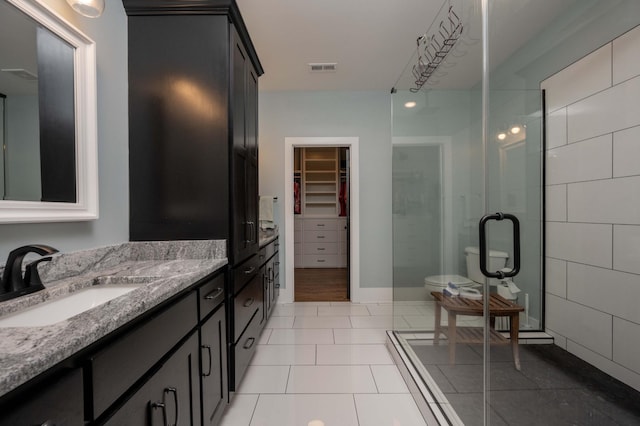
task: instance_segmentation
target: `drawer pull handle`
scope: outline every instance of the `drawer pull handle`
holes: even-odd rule
[[[208,371],[205,375],[203,372],[202,376],[205,377],[207,377],[211,375],[212,367],[212,357],[211,346],[209,345],[201,345],[202,349],[206,349],[208,354],[208,361],[209,359],[208,365],[209,363],[208,369]]]
[[[159,407],[162,411],[163,423],[164,426],[168,425],[167,424],[166,406],[164,402],[155,402],[150,406],[154,409],[158,409]]]
[[[243,346],[244,349],[250,349],[253,345],[255,342],[255,338],[251,337],[245,341],[245,342]]]
[[[323,259],[318,259],[317,262],[319,263],[323,263],[326,261]]]
[[[326,249],[324,248],[320,247],[316,249],[319,251],[323,251]]]
[[[243,304],[244,307],[248,307],[252,305],[254,302],[254,298],[250,298],[246,300]]]
[[[326,237],[324,236],[320,235],[316,237],[319,239],[323,239]]]
[[[224,290],[221,288],[217,288],[208,294],[204,297],[207,300],[214,300],[219,297],[218,296],[222,294]]]
[[[170,387],[165,389],[165,394],[168,393],[172,393],[173,395],[174,403],[175,407],[174,418],[174,423],[168,426],[178,426],[179,414],[179,406],[177,393],[177,389],[173,387]]]
[[[245,273],[243,274],[249,275],[253,273],[255,271],[255,267],[253,266],[252,266],[248,268],[243,271]]]
[[[319,227],[323,227],[326,225],[324,224],[320,223],[315,226]]]

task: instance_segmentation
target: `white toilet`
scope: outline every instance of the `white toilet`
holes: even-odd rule
[[[478,247],[466,247],[465,251],[467,271],[467,277],[456,275],[436,275],[425,277],[425,287],[429,292],[441,292],[450,283],[454,284],[459,287],[466,287],[470,288],[478,285],[484,283],[485,277],[480,270],[479,257],[480,252]],[[487,268],[490,271],[497,271],[505,268],[507,262],[509,257],[508,253],[494,250],[489,250],[489,264]],[[491,279],[489,284],[496,285],[499,280]]]

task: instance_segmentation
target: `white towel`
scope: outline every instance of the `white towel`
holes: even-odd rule
[[[274,229],[274,219],[273,210],[274,196],[260,196],[259,205],[259,211],[260,227],[263,229]]]

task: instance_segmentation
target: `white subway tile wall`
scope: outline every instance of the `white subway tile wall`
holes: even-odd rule
[[[557,344],[640,391],[640,251],[640,27],[636,27],[541,83],[546,92],[547,105],[546,224],[546,327]]]

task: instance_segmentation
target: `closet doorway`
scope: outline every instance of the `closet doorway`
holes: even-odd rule
[[[325,146],[322,147],[295,147],[293,180],[294,202],[294,278],[295,282],[294,301],[298,302],[331,301],[350,301],[349,272],[349,232],[349,147]]]
[[[357,238],[354,228],[357,224],[357,178],[353,179],[355,173],[354,166],[358,138],[286,138],[288,155],[286,174],[288,178],[286,186],[289,190],[285,197],[285,261],[285,288],[281,295],[281,301],[312,302],[358,300],[353,290],[357,288]]]

